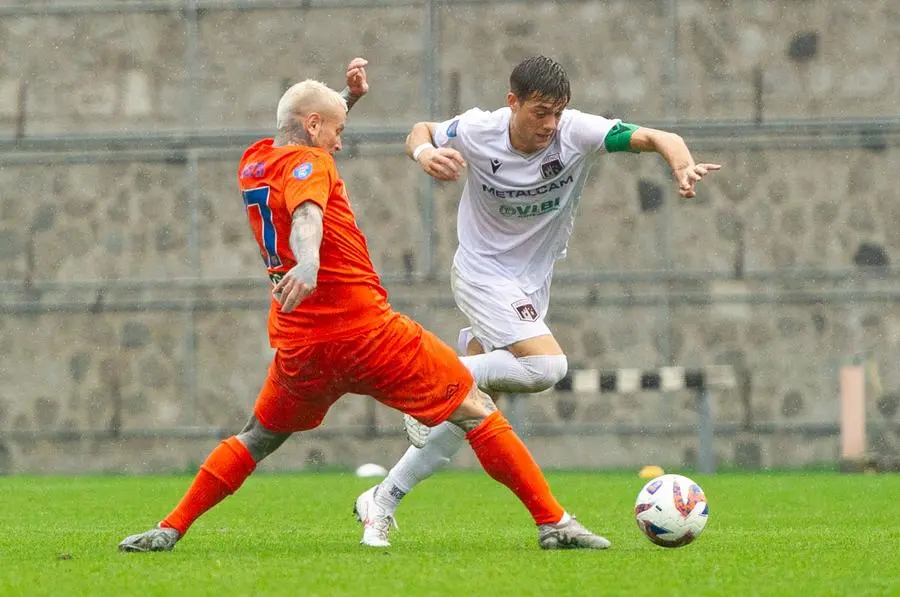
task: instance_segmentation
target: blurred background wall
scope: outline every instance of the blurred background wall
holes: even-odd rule
[[[745,0],[594,0],[543,2],[458,0],[284,1],[203,0],[34,2],[0,4],[0,472],[156,471],[192,468],[216,442],[244,425],[271,356],[266,337],[267,281],[235,188],[235,165],[245,145],[272,132],[275,104],[288,84],[312,76],[341,89],[345,64],[354,56],[368,57],[371,92],[352,111],[338,165],[394,304],[452,343],[464,321],[450,298],[447,271],[455,244],[455,210],[461,185],[432,183],[403,155],[402,141],[414,121],[447,118],[472,106],[495,108],[504,105],[508,73],[521,58],[542,52],[562,62],[574,83],[571,107],[681,133],[699,160],[721,162],[726,169],[702,182],[696,199],[680,200],[663,161],[655,155],[616,155],[603,158],[588,182],[568,256],[558,266],[549,321],[574,366],[599,368],[732,365],[738,387],[711,395],[719,464],[752,468],[804,466],[838,459],[839,367],[858,362],[867,369],[871,451],[896,455],[900,374],[895,366],[900,345],[900,194],[900,4],[893,0]],[[520,428],[541,463],[549,467],[620,467],[646,463],[688,467],[696,462],[697,414],[691,393],[567,394],[549,392],[524,401]],[[336,406],[320,429],[288,442],[263,468],[283,469],[393,462],[405,449],[399,415],[363,397],[349,397]],[[473,466],[469,450],[455,464]]]

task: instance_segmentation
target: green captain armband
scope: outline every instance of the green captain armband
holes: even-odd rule
[[[628,123],[619,122],[608,132],[604,139],[604,144],[606,151],[610,153],[627,151],[631,151],[630,146],[631,138],[634,132],[640,126]]]

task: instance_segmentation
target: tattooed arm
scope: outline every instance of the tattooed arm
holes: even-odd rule
[[[362,58],[354,58],[348,65],[346,75],[346,80],[347,86],[341,91],[341,95],[346,102],[348,112],[359,99],[368,92],[369,87],[365,68],[368,62]]]
[[[347,86],[340,92],[341,97],[345,100],[347,107],[348,113],[353,106],[361,97],[353,94]]]
[[[306,201],[294,210],[289,241],[297,263],[274,287],[273,294],[280,303],[282,312],[289,313],[315,290],[320,260],[320,247],[323,236],[323,211],[319,206],[311,201]]]

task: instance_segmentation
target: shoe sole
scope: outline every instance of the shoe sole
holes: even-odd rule
[[[556,544],[558,545],[540,545],[541,549],[549,551],[556,550],[588,550],[601,551],[610,549],[612,545],[600,546],[574,545],[569,544],[563,545]]]

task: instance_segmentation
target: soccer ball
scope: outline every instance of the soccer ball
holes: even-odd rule
[[[656,545],[672,548],[687,545],[697,538],[706,526],[708,518],[708,505],[703,491],[698,484],[684,476],[673,474],[666,474],[650,480],[641,490],[635,504],[634,514],[639,529]]]

